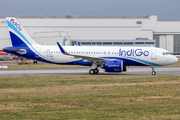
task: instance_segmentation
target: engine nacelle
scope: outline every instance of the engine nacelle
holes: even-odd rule
[[[110,61],[106,61],[104,67],[105,71],[108,72],[122,72],[123,70],[123,61],[121,60],[112,60]]]

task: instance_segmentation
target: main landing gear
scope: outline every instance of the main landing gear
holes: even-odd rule
[[[94,74],[98,74],[99,72],[100,71],[96,68],[97,69],[91,69],[89,70],[89,74],[93,75]]]
[[[152,68],[152,75],[156,75],[156,73],[154,67],[155,66],[150,67]]]
[[[92,64],[92,69],[89,70],[89,74],[91,75],[100,73],[99,72],[99,70],[97,68],[97,64],[93,63]]]

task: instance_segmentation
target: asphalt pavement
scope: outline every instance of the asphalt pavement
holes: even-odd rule
[[[89,75],[89,68],[73,68],[71,69],[36,69],[18,70],[11,70],[3,69],[5,70],[0,70],[0,76],[17,76],[34,75],[52,75],[57,74],[78,75]],[[131,68],[127,68],[127,72],[104,72],[104,69],[99,69],[99,74],[97,75],[151,75],[152,70],[151,69],[150,67],[129,67]],[[155,67],[156,75],[180,75],[180,67],[157,67],[156,69]]]

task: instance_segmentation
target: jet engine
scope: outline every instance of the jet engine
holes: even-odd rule
[[[106,61],[103,67],[104,68],[106,72],[120,72],[127,71],[122,69],[124,68],[125,70],[126,66],[123,67],[123,61],[121,60],[112,60],[110,61]]]

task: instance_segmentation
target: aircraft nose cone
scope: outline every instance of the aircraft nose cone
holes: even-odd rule
[[[172,63],[177,63],[178,61],[178,59],[175,55],[172,60],[174,62]]]

